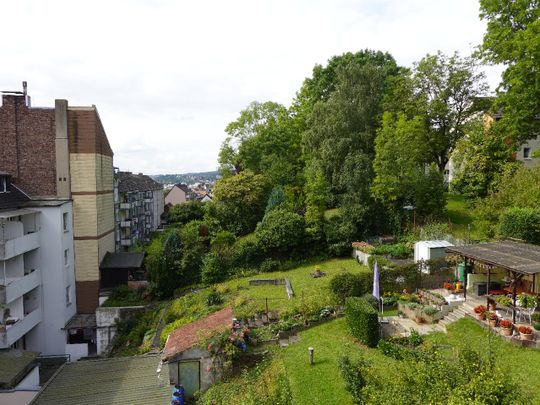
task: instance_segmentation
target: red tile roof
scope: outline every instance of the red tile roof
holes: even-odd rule
[[[172,357],[192,347],[204,339],[210,337],[215,334],[223,331],[232,326],[233,313],[231,308],[227,307],[210,315],[205,318],[196,321],[174,330],[169,334],[162,356],[162,360],[166,361]]]

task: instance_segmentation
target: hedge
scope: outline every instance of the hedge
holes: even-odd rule
[[[380,339],[378,317],[378,313],[364,298],[356,297],[350,297],[346,299],[345,310],[347,324],[351,334],[356,338],[369,347],[375,347]]]
[[[372,275],[369,273],[362,273],[354,274],[346,272],[336,275],[331,279],[329,285],[332,292],[342,304],[347,297],[358,297],[363,295],[366,293],[371,291],[372,285]]]

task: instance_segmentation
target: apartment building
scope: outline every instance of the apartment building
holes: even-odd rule
[[[71,199],[73,208],[73,228],[76,296],[77,313],[93,313],[98,305],[99,285],[99,264],[106,253],[115,251],[113,184],[113,154],[97,110],[95,106],[81,107],[69,106],[67,100],[56,100],[54,108],[31,107],[25,85],[22,92],[3,92],[0,110],[0,171],[10,173],[14,182],[33,199]]]
[[[119,171],[115,173],[115,208],[116,230],[116,247],[117,251],[127,251],[132,246],[137,243],[143,244],[148,242],[151,232],[155,231],[161,224],[161,216],[164,211],[164,195],[163,186],[148,176],[141,174],[134,174],[130,172],[123,172]]]
[[[64,326],[76,314],[75,295],[74,249],[72,221],[72,202],[68,199],[48,199],[32,200],[20,189],[13,184],[8,173],[0,172],[0,349],[13,348],[38,352],[48,355],[71,353]]]

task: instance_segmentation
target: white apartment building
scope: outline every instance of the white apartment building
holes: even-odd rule
[[[0,172],[0,181],[7,182],[7,187],[0,188],[0,349],[13,348],[35,351],[45,355],[54,355],[70,353],[65,326],[76,313],[73,232],[73,209],[71,200],[31,200],[22,192],[9,182],[9,176]]]

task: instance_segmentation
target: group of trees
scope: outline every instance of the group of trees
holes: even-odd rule
[[[459,169],[454,188],[473,199],[489,196],[516,170],[511,152],[538,127],[538,5],[536,0],[508,3],[497,0],[481,0],[481,17],[487,20],[488,28],[482,45],[475,56],[446,55],[438,53],[424,57],[410,68],[399,66],[390,54],[367,49],[330,58],[325,66],[315,65],[311,76],[305,80],[289,107],[271,101],[250,103],[226,129],[227,136],[219,154],[221,179],[215,184],[214,201],[201,206],[190,205],[170,211],[170,219],[179,229],[162,237],[163,266],[173,266],[185,281],[219,280],[232,273],[251,268],[275,268],[278,261],[320,254],[340,255],[347,252],[351,241],[384,232],[400,233],[406,224],[404,206],[414,206],[418,222],[441,216],[445,206],[445,171],[451,155]],[[484,76],[477,68],[482,60],[508,64],[497,98],[485,98],[487,87]],[[504,117],[486,126],[483,113],[489,110]],[[166,252],[165,245],[176,247]]]

